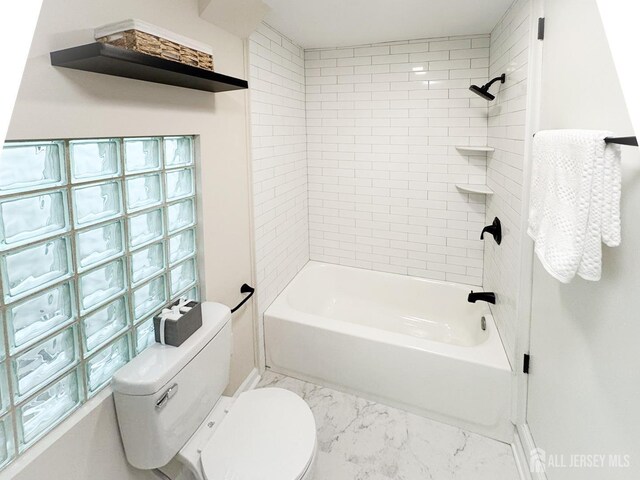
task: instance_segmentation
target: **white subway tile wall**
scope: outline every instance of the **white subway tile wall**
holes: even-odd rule
[[[313,260],[436,279],[481,285],[483,275],[483,245],[478,236],[485,223],[485,196],[458,192],[456,184],[486,184],[486,155],[463,155],[455,149],[456,145],[487,145],[487,102],[468,91],[470,84],[486,84],[489,71],[489,34],[465,37],[440,38],[333,49],[307,50],[305,56],[310,255]]]
[[[0,469],[76,410],[87,399],[107,385],[113,373],[128,360],[154,343],[153,315],[169,301],[184,295],[197,299],[195,227],[194,138],[182,137],[124,138],[6,143],[0,154],[0,338]]]
[[[305,91],[304,50],[268,26],[263,24],[250,36],[249,47],[252,143],[252,159],[257,288],[257,306],[260,317],[268,306],[309,259],[307,180],[307,145],[305,111]]]
[[[517,0],[492,32],[490,47],[490,77],[498,76],[503,72],[507,74],[507,83],[501,86],[494,102],[489,107],[488,144],[496,149],[488,155],[487,183],[495,194],[487,199],[487,219],[491,220],[497,215],[501,220],[504,234],[502,243],[499,247],[493,242],[487,242],[485,248],[484,286],[487,290],[498,292],[498,300],[492,311],[510,360],[514,363],[516,330],[517,298],[521,246],[520,238],[527,90],[528,59],[530,35],[530,0]]]

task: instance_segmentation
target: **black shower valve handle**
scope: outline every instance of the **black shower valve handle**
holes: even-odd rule
[[[501,223],[498,217],[495,217],[492,225],[484,227],[481,233],[480,239],[483,240],[484,238],[484,234],[487,233],[491,234],[498,245],[501,245],[502,235]]]

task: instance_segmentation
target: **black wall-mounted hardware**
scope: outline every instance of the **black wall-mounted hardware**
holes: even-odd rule
[[[616,144],[632,146],[639,146],[638,141],[636,136],[630,136],[628,137],[606,137],[604,140],[606,144]]]
[[[544,40],[545,32],[545,19],[545,17],[538,18],[538,28],[537,39],[540,40]]]
[[[484,238],[484,234],[487,233],[491,234],[498,245],[502,244],[501,243],[502,237],[501,223],[498,217],[495,217],[492,225],[484,227],[481,233],[480,239],[483,240]]]
[[[524,354],[523,363],[523,373],[528,374],[529,374],[530,364],[530,355],[528,354]]]
[[[489,89],[495,82],[500,81],[503,85],[506,81],[506,74],[503,73],[502,75],[493,79],[486,84],[480,87],[476,85],[470,85],[469,90],[483,98],[487,100],[491,101],[495,99],[494,95],[488,92]]]
[[[237,306],[232,309],[231,308],[231,313],[234,313],[244,305],[253,295],[256,289],[252,287],[245,283],[241,287],[240,292],[243,294],[248,293],[248,294]]]
[[[221,92],[248,88],[248,82],[244,80],[173,61],[103,43],[97,42],[89,44],[52,52],[50,53],[51,65],[56,66],[140,80],[211,92]]]
[[[615,144],[631,146],[639,146],[638,141],[636,136],[628,136],[626,137],[605,137],[603,141],[607,144]],[[535,133],[533,136],[535,137]]]
[[[475,292],[471,291],[468,296],[468,303],[475,303],[478,301],[483,301],[488,303],[495,304],[496,302],[496,297],[494,292]]]

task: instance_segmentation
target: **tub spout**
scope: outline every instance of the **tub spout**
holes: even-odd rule
[[[484,301],[488,303],[495,304],[496,300],[495,293],[493,292],[480,292],[474,293],[472,290],[468,296],[468,302],[472,303],[476,303],[476,301]]]

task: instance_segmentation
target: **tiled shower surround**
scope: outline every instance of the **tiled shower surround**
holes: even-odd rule
[[[309,174],[309,226],[311,259],[357,267],[479,285],[482,280],[482,243],[478,236],[485,222],[485,197],[459,192],[455,184],[485,184],[486,160],[484,153],[477,157],[460,154],[455,145],[485,145],[487,133],[487,102],[469,92],[468,87],[474,83],[485,83],[488,76],[489,35],[455,37],[335,49],[306,51],[307,119]]]
[[[529,0],[518,0],[490,35],[426,39],[342,48],[304,51],[264,24],[250,39],[254,191],[259,298],[259,313],[263,312],[308,259],[475,285],[497,292],[499,300],[493,311],[510,358],[512,354],[520,246],[519,235],[524,148]],[[490,103],[467,90],[471,84],[480,85],[506,71],[507,85],[494,85],[497,100]],[[505,234],[502,246],[479,239],[481,229],[496,216],[502,218]],[[493,196],[463,193],[455,184],[486,184],[496,192]],[[496,152],[470,155],[455,148],[467,145],[490,145]]]
[[[510,360],[514,363],[516,334],[517,300],[521,247],[520,243],[525,130],[527,93],[527,83],[530,29],[529,24],[529,0],[517,0],[493,31],[491,36],[490,77],[499,76],[503,71],[507,73],[508,82],[498,90],[495,101],[489,105],[489,117],[488,144],[496,149],[488,155],[487,181],[489,187],[496,193],[487,199],[487,217],[488,221],[496,216],[500,217],[505,234],[501,246],[488,241],[485,248],[484,288],[499,293],[498,301],[492,310]]]
[[[260,315],[309,259],[308,215],[307,198],[307,172],[304,67],[304,51],[264,23],[251,36],[249,41],[251,113],[252,119],[252,158],[256,262],[258,309]]]

